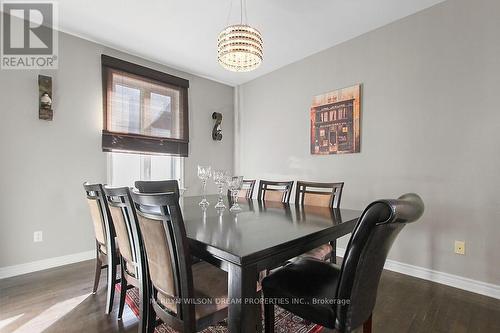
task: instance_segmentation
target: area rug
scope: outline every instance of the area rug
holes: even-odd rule
[[[296,316],[289,312],[279,307],[275,307],[275,333],[287,333],[291,332],[298,333],[318,333],[322,330],[321,326],[309,323],[300,317]],[[139,293],[137,288],[133,288],[127,291],[126,303],[137,317],[139,314]],[[228,333],[227,322],[223,321],[216,325],[208,327],[208,328],[202,331],[202,333]],[[156,328],[155,333],[178,333],[164,323]],[[116,284],[116,289],[119,294],[120,291],[120,284]],[[264,325],[264,321],[262,321],[262,325]]]

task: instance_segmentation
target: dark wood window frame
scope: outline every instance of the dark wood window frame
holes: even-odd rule
[[[102,143],[102,150],[108,152],[116,151],[147,154],[155,154],[188,157],[189,128],[188,113],[188,95],[189,81],[184,79],[149,68],[105,55],[101,55],[103,94],[103,120]],[[179,91],[183,104],[183,108],[178,112],[182,113],[183,121],[183,133],[184,139],[160,137],[131,133],[125,133],[109,131],[107,127],[108,107],[108,70],[117,70],[135,75],[151,81],[155,81],[161,84],[165,84],[176,87]]]

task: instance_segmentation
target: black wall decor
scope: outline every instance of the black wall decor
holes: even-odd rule
[[[216,120],[215,121],[214,126],[212,132],[212,136],[213,140],[217,141],[221,141],[222,139],[222,131],[221,127],[222,119],[223,117],[221,113],[215,112],[212,115],[212,119]]]

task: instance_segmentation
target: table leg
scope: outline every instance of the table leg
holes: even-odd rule
[[[257,286],[257,271],[255,266],[244,267],[232,264],[229,264],[229,280],[228,284],[229,298],[230,302],[228,312],[228,327],[230,333],[253,333],[262,331],[262,323],[257,318],[260,312],[260,305],[258,302],[256,286]]]

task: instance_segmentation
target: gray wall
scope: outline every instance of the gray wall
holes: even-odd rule
[[[237,167],[244,176],[260,179],[294,179],[324,181],[345,181],[342,207],[361,209],[374,199],[397,196],[408,191],[419,193],[426,203],[426,212],[420,222],[409,226],[404,230],[390,253],[391,259],[500,285],[500,266],[498,262],[500,226],[500,117],[498,98],[500,87],[500,0],[451,0],[285,67],[239,87],[238,141],[235,148],[240,150]],[[309,108],[313,95],[362,82],[362,116],[361,153],[337,156],[312,156],[309,152]],[[466,256],[453,254],[454,240],[466,240]]]
[[[151,67],[189,80],[190,134],[190,155],[185,161],[185,185],[189,188],[186,195],[199,193],[200,185],[196,178],[196,166],[200,163],[233,170],[233,88],[225,85],[149,62],[61,32],[59,42],[59,70],[41,72],[32,70],[0,71],[0,99],[1,103],[0,138],[0,199],[0,267],[13,265],[86,251],[94,249],[93,232],[82,186],[83,181],[106,182],[106,154],[101,151],[102,103],[100,57],[102,53]],[[38,96],[37,77],[39,73],[53,76],[54,92],[54,122],[38,120]],[[212,121],[211,114],[215,111],[222,112],[224,116],[224,138],[222,142],[214,142],[211,138]],[[33,232],[38,230],[44,231],[44,242],[33,244]]]

